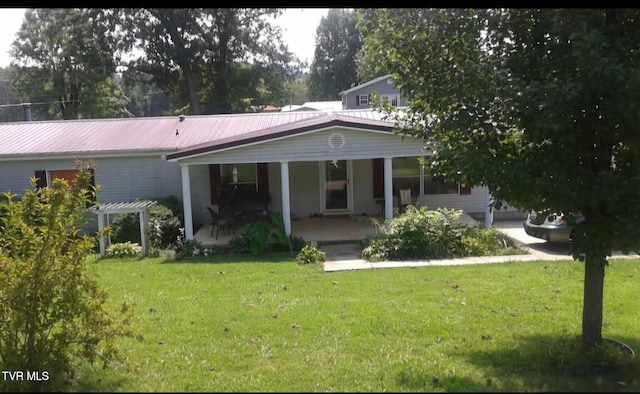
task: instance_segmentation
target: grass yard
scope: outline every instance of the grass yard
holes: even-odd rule
[[[145,335],[143,341],[125,340],[120,345],[130,360],[130,366],[103,370],[98,367],[83,367],[78,391],[160,392],[444,392],[459,391],[494,392],[569,391],[640,392],[638,359],[627,370],[603,375],[572,373],[555,368],[547,350],[564,334],[581,333],[583,264],[574,261],[522,262],[471,266],[380,269],[323,273],[321,265],[297,265],[291,256],[282,255],[257,259],[250,257],[227,257],[225,261],[206,259],[183,261],[165,261],[161,259],[123,260],[103,260],[89,265],[96,268],[100,283],[108,289],[113,303],[130,300],[136,303],[135,330]],[[616,260],[611,263],[605,278],[604,337],[621,340],[640,352],[640,305],[637,301],[640,260]]]

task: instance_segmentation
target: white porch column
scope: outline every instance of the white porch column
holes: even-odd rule
[[[291,226],[290,203],[290,196],[289,173],[289,169],[288,162],[280,162],[281,174],[282,201],[282,215],[286,234],[291,236]]]
[[[193,227],[192,206],[191,199],[190,178],[188,165],[182,165],[181,168],[182,192],[183,198],[184,218],[185,238],[188,240],[194,240]]]
[[[491,206],[493,202],[493,200],[488,190],[487,189],[486,198],[485,219],[485,226],[490,228],[493,224],[493,207]]]
[[[393,191],[392,168],[392,158],[384,158],[384,186],[385,216],[385,220],[392,219],[393,215]]]

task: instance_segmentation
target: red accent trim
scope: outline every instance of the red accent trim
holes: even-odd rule
[[[380,158],[372,159],[373,173],[373,198],[384,198],[384,159]]]
[[[258,194],[261,198],[265,198],[265,201],[268,201],[269,193],[269,182],[268,163],[257,163],[257,186]]]
[[[210,200],[212,205],[218,204],[219,200],[219,192],[221,185],[221,181],[220,164],[210,164],[209,167],[210,196]]]

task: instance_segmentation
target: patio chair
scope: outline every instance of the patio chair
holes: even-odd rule
[[[211,234],[213,238],[215,230],[215,239],[218,239],[220,229],[222,228],[226,230],[228,235],[231,231],[235,236],[235,216],[223,216],[212,207],[207,205],[206,209],[210,212],[212,229]]]
[[[403,187],[398,189],[399,213],[405,213],[407,205],[415,205],[415,201],[412,195],[411,187]]]

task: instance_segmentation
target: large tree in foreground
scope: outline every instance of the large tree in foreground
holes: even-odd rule
[[[572,251],[574,258],[585,262],[582,328],[582,342],[588,349],[602,340],[604,279],[607,260],[613,250],[637,250],[640,245],[640,68],[640,9],[514,9],[492,10],[440,9],[405,9],[401,12],[381,9],[365,31],[364,42],[372,53],[384,53],[382,66],[391,70],[399,88],[409,96],[411,104],[403,121],[416,128],[433,155],[432,165],[436,171],[470,185],[486,185],[495,199],[523,209],[581,212],[587,221],[576,226]]]

